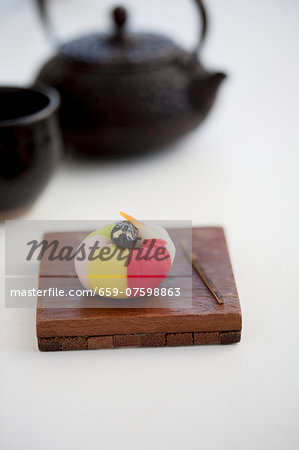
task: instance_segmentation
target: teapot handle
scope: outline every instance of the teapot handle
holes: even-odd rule
[[[203,2],[202,0],[195,0],[195,2],[198,8],[200,17],[201,24],[199,33],[198,42],[195,48],[194,53],[196,55],[198,54],[205,40],[207,32],[208,26],[207,12]]]
[[[55,44],[57,45],[59,42],[53,26],[52,23],[49,18],[47,9],[47,5],[48,1],[46,0],[35,0],[40,19],[43,26],[49,39]]]
[[[47,10],[47,6],[48,0],[36,0],[36,2],[40,18],[49,38],[57,44],[58,43],[58,39],[55,32],[52,24],[48,16]],[[207,13],[204,4],[202,0],[194,0],[198,8],[201,22],[201,25],[197,44],[194,50],[194,55],[198,54],[204,42],[207,32],[208,21],[207,18]]]

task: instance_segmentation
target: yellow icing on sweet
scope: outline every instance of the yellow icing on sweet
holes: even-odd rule
[[[127,298],[126,293],[126,289],[128,288],[127,279],[127,268],[125,265],[126,259],[119,261],[117,258],[120,252],[116,252],[113,257],[105,260],[98,258],[88,263],[88,281],[91,289],[93,290],[97,287],[97,292],[102,288],[104,292],[108,292],[105,289],[110,288],[112,293],[114,288],[118,289],[118,295],[112,294],[109,298]],[[122,254],[123,258],[129,255],[129,249],[124,249]],[[114,245],[110,245],[111,251],[114,254],[116,247],[119,251],[119,248]],[[94,252],[94,258],[98,256],[101,249],[99,249]]]

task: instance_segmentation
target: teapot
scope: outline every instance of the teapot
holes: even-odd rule
[[[193,52],[188,52],[163,35],[151,33],[132,33],[127,30],[128,13],[123,7],[116,7],[112,14],[114,29],[110,34],[95,33],[80,37],[60,45],[56,54],[39,71],[37,80],[55,87],[60,92],[61,100],[60,121],[64,137],[72,151],[80,155],[117,157],[143,153],[154,150],[171,143],[199,125],[207,115],[213,105],[219,85],[225,77],[224,72],[211,72],[205,69],[199,59],[198,55],[206,36],[207,28],[207,16],[203,1],[195,0],[201,20],[201,29],[196,47]],[[50,35],[53,30],[47,12],[47,0],[36,0],[43,25]]]

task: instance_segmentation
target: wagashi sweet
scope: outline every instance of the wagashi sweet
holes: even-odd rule
[[[122,213],[124,220],[111,223],[91,233],[81,242],[79,247],[85,246],[86,258],[75,259],[75,267],[77,275],[81,283],[86,289],[91,290],[95,293],[104,297],[125,298],[147,294],[159,286],[167,275],[173,263],[175,256],[175,247],[167,231],[162,226],[146,222],[142,222],[126,214]]]

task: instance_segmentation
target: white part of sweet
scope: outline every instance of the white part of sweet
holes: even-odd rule
[[[88,256],[90,253],[91,249],[97,242],[97,249],[104,246],[111,245],[111,241],[108,237],[100,235],[95,235],[91,236],[85,238],[80,244],[78,248],[83,245],[85,246],[86,257],[81,261],[75,258],[75,269],[78,277],[81,283],[86,289],[90,289],[88,277],[88,267],[89,261]]]
[[[140,227],[139,228],[139,233],[138,235],[142,240],[147,239],[162,239],[166,242],[166,246],[171,258],[172,265],[175,257],[175,252],[176,252],[174,244],[165,228],[161,226],[157,225],[153,225],[150,223],[144,222],[144,226]]]

